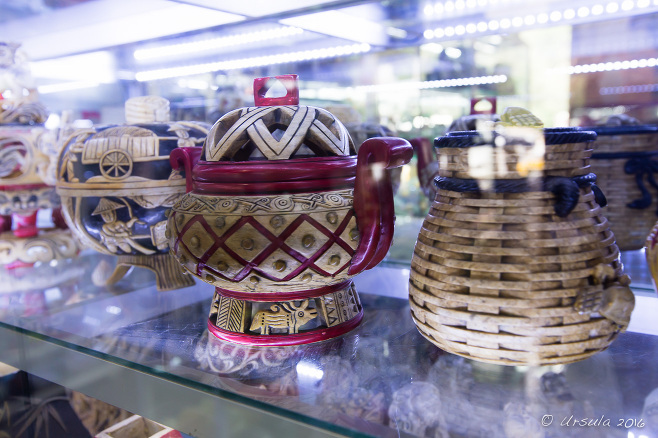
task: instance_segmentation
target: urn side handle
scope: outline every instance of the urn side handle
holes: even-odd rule
[[[192,191],[193,187],[192,169],[197,163],[199,161],[203,151],[203,147],[178,147],[171,152],[170,157],[170,163],[173,169],[178,170],[182,170],[185,172],[186,184],[186,192],[188,193]]]
[[[392,186],[390,176],[386,170],[401,166],[409,162],[413,155],[413,148],[405,139],[391,137],[383,137],[366,140],[358,151],[354,199],[354,205],[360,237],[360,241],[348,273],[353,275],[376,266],[385,256],[392,243],[395,217]]]

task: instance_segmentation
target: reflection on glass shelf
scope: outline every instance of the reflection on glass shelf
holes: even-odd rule
[[[239,395],[243,403],[261,402],[288,410],[298,418],[309,417],[339,425],[360,435],[397,436],[397,429],[419,436],[508,436],[510,429],[550,433],[536,436],[581,436],[579,429],[565,429],[557,423],[547,430],[539,423],[545,414],[561,420],[573,415],[591,418],[641,418],[646,396],[658,385],[658,376],[652,372],[652,362],[658,356],[658,339],[647,335],[623,334],[610,350],[585,361],[567,366],[527,368],[486,365],[444,353],[419,336],[408,315],[406,300],[364,295],[366,315],[363,325],[353,333],[338,340],[297,348],[285,347],[252,348],[225,343],[208,334],[205,323],[208,310],[205,300],[95,336],[84,337],[76,342],[101,354],[108,360],[120,359],[146,367],[152,372],[179,382],[201,384],[211,390]]]
[[[157,292],[149,273],[134,272],[124,280],[124,290],[109,290],[93,285],[88,276],[101,256],[86,256],[84,274],[45,291],[39,309],[32,313],[15,307],[16,302],[4,301],[0,319],[3,328],[50,340],[61,348],[79,351],[120,367],[128,367],[190,389],[201,397],[220,397],[337,433],[355,436],[501,437],[516,436],[583,436],[581,427],[565,427],[563,422],[585,418],[609,420],[611,426],[597,426],[595,436],[651,436],[658,433],[654,389],[658,387],[658,375],[653,371],[658,355],[658,337],[630,331],[621,334],[608,350],[579,363],[549,367],[516,367],[489,365],[447,354],[425,340],[411,321],[406,293],[408,271],[391,265],[373,269],[355,279],[366,311],[363,322],[355,331],[335,340],[298,347],[245,347],[220,341],[208,333],[206,326],[212,289],[206,283],[180,290]],[[635,424],[617,426],[620,419],[636,419]],[[547,415],[555,420],[549,427],[541,424]],[[5,296],[35,293],[30,291]],[[656,297],[642,297],[656,302]],[[629,258],[628,265],[638,260]]]

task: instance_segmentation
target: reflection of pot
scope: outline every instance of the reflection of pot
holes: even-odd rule
[[[429,436],[429,431],[434,431],[433,436],[437,438],[448,438],[447,425],[443,413],[443,409],[438,389],[432,383],[422,382],[412,382],[393,393],[392,401],[388,411],[392,427],[417,436]]]
[[[595,185],[595,176],[590,173],[588,142],[596,137],[592,132],[563,129],[535,130],[536,139],[528,141],[533,131],[529,128],[505,129],[505,133],[455,132],[436,140],[439,160],[438,194],[421,230],[412,262],[410,289],[412,314],[421,333],[445,351],[488,362],[510,364],[540,364],[565,363],[580,360],[608,347],[619,331],[628,325],[634,300],[619,260],[619,251],[600,208],[603,198]],[[488,154],[491,160],[480,160]]]
[[[243,346],[223,341],[216,338],[206,331],[199,340],[194,349],[194,357],[198,362],[199,367],[203,370],[208,370],[219,375],[224,375],[236,377],[244,377],[252,379],[258,377],[265,377],[272,379],[279,377],[292,369],[292,365],[289,363],[297,351],[291,347],[257,347]]]
[[[350,138],[342,124],[323,109],[298,105],[296,75],[277,77],[287,82],[288,94],[282,98],[263,98],[268,88],[267,79],[255,80],[256,107],[233,111],[218,121],[210,132],[204,148],[183,148],[172,153],[172,166],[185,169],[188,193],[175,204],[168,223],[171,251],[187,271],[217,287],[208,326],[216,336],[239,343],[281,345],[315,342],[337,336],[355,327],[362,317],[362,309],[351,279],[355,274],[375,266],[384,258],[392,240],[394,216],[390,178],[385,169],[401,166],[411,158],[412,149],[405,140],[394,138],[370,139],[362,145],[357,158]]]
[[[61,284],[71,281],[77,281],[84,275],[86,264],[84,258],[80,257],[74,257],[75,253],[70,258],[27,266],[21,267],[6,271],[0,270],[0,294],[11,293],[16,293],[26,291],[43,291]],[[6,242],[0,241],[0,251],[4,250]],[[64,245],[68,242],[61,242],[54,241],[52,245]],[[50,233],[51,237],[58,235],[54,233]]]
[[[179,172],[171,170],[169,155],[180,146],[191,146],[201,143],[208,131],[206,124],[190,122],[167,122],[169,102],[162,98],[147,96],[126,101],[126,117],[130,125],[107,126],[75,131],[66,140],[59,159],[57,190],[62,198],[64,215],[69,226],[82,242],[100,252],[119,256],[116,272],[106,280],[110,284],[120,280],[132,265],[145,267],[155,271],[158,290],[165,290],[194,284],[193,278],[183,275],[178,265],[167,253],[167,240],[164,235],[166,222],[165,213],[185,191],[185,182]]]

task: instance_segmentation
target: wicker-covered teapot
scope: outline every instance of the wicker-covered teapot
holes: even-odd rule
[[[296,74],[275,77],[287,88],[287,95],[277,98],[265,97],[273,78],[256,79],[254,85],[256,106],[231,111],[214,124],[203,148],[182,148],[172,154],[172,166],[185,170],[188,193],[175,204],[167,226],[171,252],[187,271],[216,288],[208,325],[210,331],[219,338],[243,344],[286,345],[314,342],[338,336],[354,328],[362,319],[362,309],[351,279],[357,273],[375,266],[385,257],[392,239],[394,217],[391,184],[387,170],[410,161],[413,148],[404,140],[390,137],[367,140],[361,147],[357,158],[352,141],[343,124],[323,109],[299,105]]]
[[[624,274],[614,236],[600,210],[606,199],[595,184],[596,176],[590,172],[591,143],[596,137],[595,132],[570,129],[509,128],[486,132],[472,131],[450,133],[435,140],[439,159],[438,193],[420,232],[413,256],[410,280],[410,302],[413,317],[420,332],[439,347],[452,353],[487,362],[514,365],[537,365],[566,363],[580,360],[608,347],[618,333],[628,325],[634,302],[628,276]]]

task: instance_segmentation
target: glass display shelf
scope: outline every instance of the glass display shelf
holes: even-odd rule
[[[364,308],[364,320],[358,328],[341,338],[307,346],[250,348],[222,342],[209,335],[205,326],[213,293],[212,286],[200,283],[185,289],[157,292],[150,272],[137,269],[113,287],[96,286],[102,266],[114,263],[113,258],[86,251],[76,260],[0,272],[0,361],[167,425],[193,436],[274,436],[477,437],[548,436],[649,437],[658,435],[658,373],[654,372],[658,354],[658,300],[645,268],[641,251],[623,254],[627,269],[641,279],[635,289],[637,304],[629,329],[620,335],[608,350],[575,364],[545,367],[517,367],[488,365],[445,353],[423,338],[411,320],[407,298],[408,265],[389,262],[355,277]],[[589,425],[575,424],[588,418]]]

